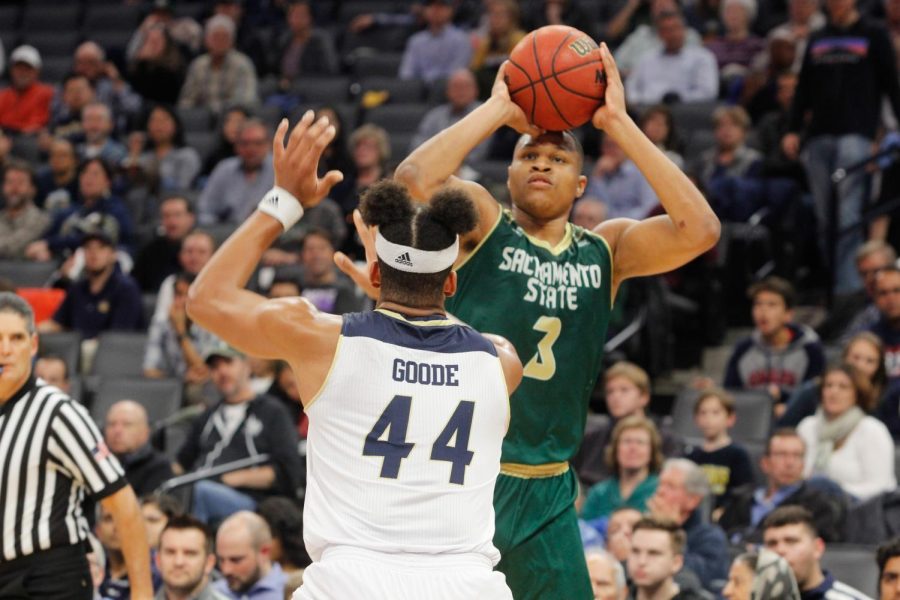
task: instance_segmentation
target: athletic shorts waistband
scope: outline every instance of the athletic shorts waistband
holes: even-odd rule
[[[349,546],[330,546],[323,551],[321,558],[322,562],[338,559],[350,559],[361,560],[403,568],[413,567],[417,569],[426,568],[446,569],[458,567],[483,568],[489,571],[493,569],[492,561],[485,555],[478,553],[448,553],[444,554],[410,553],[390,553]]]
[[[522,478],[547,478],[562,475],[569,471],[569,462],[557,462],[535,465],[512,463],[501,463],[500,474]]]

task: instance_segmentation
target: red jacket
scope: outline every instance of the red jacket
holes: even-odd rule
[[[0,127],[21,132],[33,132],[47,125],[50,117],[50,107],[54,92],[52,87],[43,83],[35,82],[21,92],[11,87],[0,92]]]

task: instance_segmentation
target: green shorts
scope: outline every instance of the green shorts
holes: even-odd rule
[[[592,600],[593,594],[585,561],[583,548],[574,505],[578,487],[574,472],[570,469],[566,473],[549,477],[531,478],[500,474],[495,485],[494,502],[496,526],[494,543],[501,553],[501,560],[496,568],[504,573],[515,600]]]

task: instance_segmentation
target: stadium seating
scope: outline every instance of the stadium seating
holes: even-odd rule
[[[56,270],[56,263],[48,262],[39,262],[8,260],[0,260],[0,278],[8,279],[17,287],[41,287],[46,285],[54,274]]]
[[[730,431],[733,439],[742,443],[751,442],[764,442],[768,437],[771,428],[772,416],[772,399],[766,392],[730,390],[729,392],[735,399],[737,417],[735,427]],[[683,437],[690,438],[698,438],[702,437],[694,422],[694,417],[693,413],[694,405],[701,392],[689,388],[678,395],[672,409],[673,426],[676,432]]]
[[[91,407],[91,415],[97,423],[102,425],[109,407],[118,401],[125,399],[135,400],[145,407],[151,424],[158,422],[172,414],[180,408],[182,401],[182,381],[175,379],[164,379],[154,380],[129,377],[127,378],[105,378],[101,380]]]
[[[140,332],[106,331],[99,336],[97,351],[92,364],[91,374],[103,377],[141,377],[143,372],[142,365],[147,339],[147,333]]]
[[[41,333],[39,336],[39,356],[57,356],[65,361],[70,378],[75,376],[78,372],[80,363],[81,343],[82,339],[80,333],[76,332],[57,332],[53,333]]]
[[[878,570],[873,549],[868,547],[831,544],[827,546],[821,562],[822,566],[834,575],[836,579],[859,590],[870,597],[877,597]]]

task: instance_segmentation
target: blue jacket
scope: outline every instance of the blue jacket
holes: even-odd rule
[[[684,566],[696,574],[705,588],[709,590],[719,590],[727,579],[730,564],[727,539],[723,530],[715,524],[702,522],[699,511],[695,510],[683,526],[687,536],[684,558]]]

